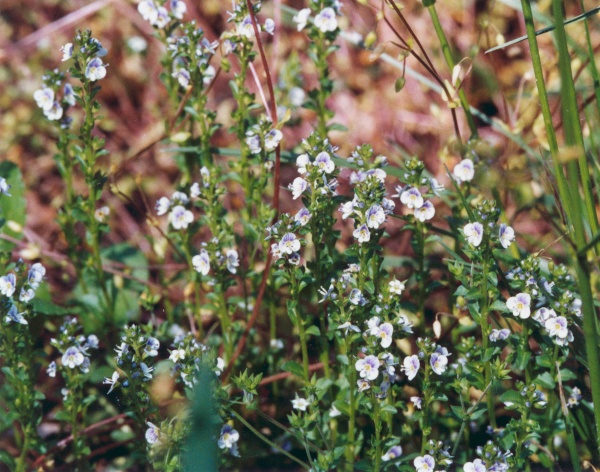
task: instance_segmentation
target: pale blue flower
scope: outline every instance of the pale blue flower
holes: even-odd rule
[[[362,359],[357,360],[355,364],[356,371],[359,371],[361,378],[365,378],[367,380],[373,380],[377,378],[379,373],[378,369],[380,364],[379,359],[373,355],[369,355]]]
[[[473,223],[468,223],[463,229],[464,236],[467,238],[467,242],[471,245],[477,247],[481,244],[483,237],[483,225],[478,222]]]
[[[455,180],[459,183],[467,182],[472,180],[474,176],[474,166],[473,162],[469,159],[463,159],[460,163],[456,165],[453,171],[453,176]]]
[[[269,18],[268,17],[265,21],[264,25],[264,29],[268,34],[273,35],[274,33],[275,27],[275,23],[273,19]]]
[[[384,461],[388,461],[393,460],[401,456],[403,451],[401,447],[399,446],[394,446],[386,452],[382,457],[383,462]]]
[[[0,294],[4,295],[7,297],[12,297],[16,289],[16,277],[14,273],[10,273],[5,276],[0,276]]]
[[[116,370],[112,375],[112,378],[105,378],[103,382],[103,384],[107,384],[112,386],[111,387],[107,393],[109,395],[116,386],[118,382],[120,375]]]
[[[83,364],[85,359],[84,355],[81,352],[76,346],[72,346],[67,349],[63,355],[62,360],[63,365],[72,369]]]
[[[209,255],[206,249],[201,249],[200,254],[196,255],[192,258],[192,264],[195,270],[205,276],[209,273],[210,269],[210,260]]]
[[[9,184],[8,183],[6,179],[2,177],[0,177],[0,195],[5,194],[3,195],[11,196],[9,192],[11,185]]]
[[[336,30],[338,25],[335,10],[330,7],[325,7],[321,12],[317,14],[314,20],[314,25],[324,33],[334,31]]]
[[[91,59],[88,63],[86,67],[85,73],[85,77],[91,81],[95,81],[103,79],[106,75],[106,69],[107,65],[103,64],[102,60],[97,57]]]
[[[53,90],[47,87],[42,87],[44,88],[38,90],[34,92],[33,97],[37,104],[42,110],[46,111],[50,110],[53,106],[55,101],[55,95]]]
[[[23,312],[19,313],[16,306],[15,305],[11,305],[5,318],[6,323],[7,322],[13,322],[25,325],[29,324],[28,323],[23,316],[25,312]]]
[[[68,60],[71,59],[73,52],[74,46],[73,48],[73,43],[68,43],[62,46],[61,46],[60,50],[63,54],[63,56],[61,60],[63,62]]]
[[[420,456],[415,459],[413,463],[416,469],[416,472],[434,472],[435,462],[434,458],[430,455],[423,455],[425,456]]]

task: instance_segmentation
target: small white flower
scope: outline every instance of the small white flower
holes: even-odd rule
[[[340,207],[339,211],[342,212],[342,219],[346,219],[351,216],[354,212],[354,199],[353,201],[349,201],[342,204]]]
[[[336,30],[338,25],[335,10],[330,7],[326,7],[318,14],[316,16],[314,20],[314,25],[318,28],[324,33]]]
[[[423,222],[430,220],[434,217],[435,213],[435,208],[433,204],[429,201],[425,201],[421,207],[414,209],[414,215],[417,220]]]
[[[508,309],[512,311],[513,316],[525,319],[530,317],[530,306],[531,298],[529,294],[525,293],[518,293],[515,297],[511,297],[507,300],[506,305]]]
[[[311,405],[310,404],[306,399],[298,397],[296,393],[296,398],[292,400],[292,402],[293,408],[302,411],[306,411],[307,407]]]
[[[366,302],[366,300],[362,294],[361,290],[357,288],[353,288],[355,289],[352,289],[348,297],[349,300],[352,304],[357,305],[364,305]]]
[[[138,5],[138,11],[142,16],[143,19],[153,24],[157,21],[158,14],[158,10],[153,1],[149,0],[142,0]]]
[[[85,77],[91,81],[95,81],[103,79],[106,75],[106,69],[107,65],[103,64],[102,60],[97,57],[91,59],[88,63],[86,67],[85,73]]]
[[[380,225],[384,223],[386,217],[383,208],[379,205],[375,204],[368,209],[366,213],[367,226],[374,229],[378,229]]]
[[[213,65],[208,65],[204,71],[203,74],[203,84],[206,85],[210,84],[216,75],[216,70]]]
[[[6,323],[7,322],[13,322],[25,325],[29,324],[28,323],[23,316],[25,312],[23,312],[19,313],[16,306],[15,305],[11,305],[5,318]]]
[[[66,83],[64,87],[64,101],[68,103],[70,106],[74,106],[76,103],[76,95],[71,84]]]
[[[52,361],[48,366],[46,370],[48,376],[53,378],[56,376],[56,372],[57,366],[55,361]]]
[[[296,164],[298,168],[298,173],[302,175],[306,174],[307,172],[307,165],[311,165],[309,157],[307,154],[302,154],[298,156],[296,160]]]
[[[237,34],[250,40],[255,34],[253,26],[252,21],[248,14],[237,27]]]
[[[402,365],[401,370],[405,372],[409,380],[413,380],[416,376],[420,368],[420,363],[419,359],[417,355],[411,355],[413,356],[406,357],[403,362],[403,367]]]
[[[345,331],[345,335],[347,336],[349,331],[360,333],[360,328],[354,325],[352,325],[350,321],[346,321],[346,322],[339,325],[337,329],[343,330]]]
[[[385,461],[389,461],[397,458],[401,456],[402,454],[402,448],[399,446],[394,446],[389,450],[382,456],[382,460]]]
[[[186,87],[188,86],[191,78],[188,70],[182,67],[178,68],[172,73],[172,77],[176,78],[181,86],[185,88]]]
[[[273,35],[274,33],[275,27],[275,23],[273,19],[269,18],[268,17],[265,21],[264,25],[264,29],[268,34]]]
[[[364,379],[361,379],[357,381],[358,392],[362,392],[366,390],[370,389],[370,382]]]
[[[38,90],[34,92],[33,97],[37,104],[42,110],[47,111],[51,109],[55,101],[55,95],[53,90],[47,87],[42,87],[44,88]]]
[[[95,210],[95,214],[94,216],[97,221],[101,223],[105,223],[110,213],[110,210],[108,206],[104,206]]]
[[[308,185],[306,180],[300,177],[298,177],[294,179],[293,183],[289,185],[290,190],[292,190],[293,199],[295,200],[300,197],[307,188]]]
[[[169,215],[169,221],[174,229],[186,229],[189,224],[193,222],[193,214],[191,211],[187,210],[182,205],[176,205],[172,210]]]
[[[477,222],[475,223],[468,223],[463,229],[464,234],[467,239],[468,243],[475,247],[477,247],[481,244],[483,236],[483,225]]]
[[[158,355],[158,350],[160,347],[160,341],[157,339],[153,337],[148,337],[146,341],[146,345],[144,349],[145,354],[149,356],[154,357]]]
[[[515,239],[515,234],[513,228],[501,223],[499,231],[499,239],[504,249],[507,249]]]
[[[27,303],[33,299],[35,295],[34,289],[30,288],[28,289],[22,288],[19,296],[19,300],[23,303]]]
[[[239,440],[239,434],[231,425],[225,424],[221,430],[220,437],[218,441],[218,445],[220,449],[232,449],[237,441]]]
[[[440,375],[447,369],[448,360],[446,356],[435,352],[431,355],[430,364],[433,370],[436,374]]]
[[[205,276],[209,273],[210,269],[210,260],[209,255],[206,249],[201,249],[200,254],[196,255],[192,258],[192,264],[195,270]]]
[[[298,211],[294,218],[294,220],[300,224],[302,226],[304,226],[309,222],[312,215],[311,214],[307,208],[304,207]]]
[[[417,188],[412,187],[407,190],[405,189],[402,193],[400,197],[401,202],[409,208],[412,209],[416,209],[420,208],[423,204],[424,200],[420,192]]]
[[[63,365],[72,369],[78,366],[83,364],[84,360],[84,356],[77,347],[72,346],[67,349],[63,355],[62,360]]]
[[[277,129],[271,129],[265,136],[264,140],[265,150],[268,151],[273,151],[279,144],[283,137],[283,135],[281,131]]]
[[[334,418],[340,416],[341,414],[341,412],[333,405],[329,411],[329,414],[330,418]]]
[[[471,181],[474,176],[474,166],[473,162],[469,159],[463,159],[460,163],[456,165],[453,171],[453,176],[455,180],[459,183]]]
[[[112,385],[107,393],[109,395],[116,386],[118,382],[120,375],[116,370],[112,375],[112,378],[105,378],[102,384],[105,384]]]
[[[167,213],[170,207],[171,203],[170,199],[166,197],[162,197],[157,201],[156,206],[157,215],[161,216]]]
[[[166,8],[165,8],[161,6],[157,8],[157,15],[155,21],[151,23],[158,28],[161,29],[165,28],[165,27],[169,22],[170,21],[169,14]]]
[[[187,7],[185,3],[181,0],[172,0],[170,1],[171,11],[174,17],[180,20],[183,19],[184,14],[187,12]]]
[[[14,273],[9,273],[8,275],[0,277],[0,294],[4,295],[10,298],[14,293],[16,289],[16,277]]]
[[[390,293],[393,294],[397,295],[401,295],[405,288],[405,284],[397,279],[392,279],[388,284]]]
[[[566,339],[569,333],[567,319],[563,316],[559,316],[547,320],[544,325],[550,336],[559,337],[557,338]]]
[[[353,232],[353,236],[357,239],[359,243],[368,242],[370,239],[370,232],[366,224],[364,224],[359,227]]]
[[[420,456],[415,459],[413,463],[416,469],[416,472],[433,472],[435,467],[435,461],[433,457],[429,455]]]
[[[291,233],[286,233],[283,237],[279,244],[279,249],[281,253],[290,255],[294,253],[299,251],[301,246],[300,241],[297,239],[295,234]]]
[[[360,372],[360,377],[369,380],[373,380],[377,378],[379,373],[378,369],[380,364],[379,359],[375,355],[370,355],[362,359],[357,360],[355,364],[356,370]]]
[[[71,59],[73,52],[73,43],[68,43],[62,46],[61,46],[60,50],[63,54],[63,56],[61,60],[63,62],[68,60]]]
[[[411,395],[410,400],[413,404],[415,408],[420,409],[418,410],[422,409],[422,398],[417,396],[412,396]]]
[[[305,8],[301,10],[293,17],[293,23],[294,21],[297,25],[297,31],[301,31],[306,25],[310,16],[311,11],[309,8]]]
[[[226,252],[226,260],[227,270],[231,273],[235,275],[237,271],[237,267],[239,267],[239,257],[238,252],[234,249],[228,249]]]
[[[288,98],[291,105],[295,107],[299,107],[303,104],[306,97],[306,92],[300,87],[292,87],[288,93]]]
[[[46,117],[47,118],[52,121],[60,120],[62,118],[63,114],[63,109],[59,102],[55,101],[50,109],[44,110],[43,112]]]
[[[225,367],[225,362],[223,358],[217,357],[216,361],[217,375],[220,375],[223,371]]]
[[[476,459],[476,460],[472,462],[468,462],[464,464],[463,469],[464,472],[487,472],[487,469],[484,462],[480,459]]]
[[[149,428],[146,430],[145,434],[145,438],[147,442],[151,445],[155,444],[159,441],[160,431],[158,427],[152,423],[148,422],[146,423]]]
[[[335,169],[335,165],[329,153],[323,151],[318,154],[315,159],[314,164],[320,171],[328,174],[332,173]]]
[[[185,359],[186,351],[183,349],[175,349],[171,351],[170,350],[170,354],[169,358],[172,362],[176,363],[181,360]]]

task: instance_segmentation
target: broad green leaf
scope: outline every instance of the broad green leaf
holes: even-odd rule
[[[0,177],[4,177],[10,186],[9,190],[10,196],[5,194],[0,194],[0,233],[16,239],[21,239],[23,235],[22,231],[15,231],[15,225],[24,227],[26,219],[26,211],[25,188],[20,170],[13,162],[5,161],[0,164]],[[11,251],[15,244],[0,238],[0,251]],[[9,225],[8,222],[15,223]]]

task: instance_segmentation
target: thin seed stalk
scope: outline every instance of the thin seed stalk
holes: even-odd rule
[[[306,333],[303,320],[299,309],[298,308],[300,302],[298,290],[299,290],[299,285],[296,279],[293,269],[290,272],[290,280],[292,300],[295,302],[293,319],[295,319],[299,335],[301,347],[303,371],[303,379],[306,385],[309,383],[309,364],[307,344]]]
[[[428,8],[438,39],[442,48],[442,51],[448,66],[452,74],[455,63],[448,40],[442,27],[434,4],[431,4]],[[464,110],[466,119],[472,135],[474,138],[478,136],[478,130],[471,112],[470,107],[463,89],[461,88],[458,92],[462,107]]]

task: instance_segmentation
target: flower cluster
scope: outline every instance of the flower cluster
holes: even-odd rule
[[[293,20],[297,27],[297,31],[302,31],[310,21],[316,30],[323,34],[334,32],[338,29],[338,23],[337,18],[341,13],[341,3],[337,0],[330,2],[325,2],[328,4],[315,14],[314,18],[310,18],[314,11],[309,8],[305,8],[299,11],[293,18]]]
[[[156,2],[152,0],[142,0],[138,5],[138,12],[142,15],[143,19],[147,21],[153,26],[159,29],[163,29],[167,27],[172,20],[181,20],[187,11],[187,5],[181,0],[170,0],[167,2],[160,0]],[[168,2],[170,9],[169,11],[165,6]]]
[[[205,276],[211,271],[211,259],[213,262],[213,267],[218,271],[225,270],[232,274],[236,274],[239,263],[239,255],[236,249],[230,248],[225,250],[220,248],[219,240],[214,238],[208,243],[202,243],[202,248],[199,254],[192,257],[192,265],[197,272]]]
[[[198,370],[201,363],[204,363],[219,376],[225,365],[223,359],[219,358],[215,359],[206,346],[198,342],[191,333],[187,334],[181,334],[175,337],[172,346],[174,347],[169,350],[170,354],[169,358],[174,364],[172,371],[173,375],[177,374],[185,386],[191,389],[196,384]]]
[[[56,361],[52,361],[47,368],[47,374],[51,377],[55,377],[58,368],[64,372],[77,370],[82,373],[87,374],[90,368],[90,349],[98,349],[99,341],[97,336],[92,334],[87,336],[76,333],[80,330],[81,326],[76,318],[69,318],[63,324],[60,329],[58,338],[51,339],[51,345],[58,349],[61,355],[60,362],[57,366]]]
[[[477,206],[477,221],[472,221],[466,224],[462,230],[464,236],[468,244],[474,248],[478,248],[484,240],[484,237],[497,244],[504,249],[508,249],[515,239],[515,233],[513,228],[503,223],[499,224],[495,223],[499,213],[494,203],[486,200]]]
[[[252,126],[246,133],[246,137],[245,142],[249,149],[251,154],[259,154],[265,156],[275,150],[283,138],[282,132],[278,128],[273,128],[270,120],[263,118],[260,122]]]
[[[24,316],[25,312],[19,312],[19,307],[30,302],[35,296],[35,292],[44,278],[46,271],[45,267],[40,263],[34,263],[28,270],[26,278],[19,280],[14,272],[9,273],[0,277],[0,295],[5,296],[8,308],[3,322],[12,323],[16,323],[25,325],[29,323]],[[25,264],[19,263],[16,268],[19,272],[25,269]],[[18,298],[14,295],[18,292]]]

